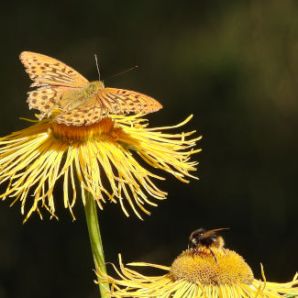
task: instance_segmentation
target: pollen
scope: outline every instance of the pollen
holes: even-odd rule
[[[141,262],[132,262],[125,265],[123,264],[121,255],[119,255],[119,268],[112,264],[116,277],[111,276],[97,268],[97,276],[102,282],[106,282],[110,284],[112,298],[125,298],[129,297],[140,298],[168,298],[172,297],[179,298],[254,298],[258,297],[267,298],[291,298],[298,297],[298,274],[296,273],[293,279],[285,283],[280,283],[267,281],[265,275],[263,267],[261,265],[262,280],[255,279],[251,269],[240,255],[233,251],[228,249],[217,247],[208,247],[200,245],[193,248],[188,249],[181,253],[174,261],[170,267],[164,265]],[[145,275],[141,272],[134,269],[135,267],[150,270],[150,275]],[[158,274],[152,273],[152,270],[164,271]]]
[[[110,118],[104,118],[99,122],[91,125],[85,126],[70,126],[63,124],[59,124],[55,122],[51,122],[50,130],[54,137],[68,143],[78,143],[85,142],[91,139],[94,139],[100,141],[106,141],[115,143],[121,141],[125,143],[134,143],[133,138],[123,131],[122,127],[116,127],[115,122]]]
[[[181,280],[185,280],[192,283],[199,283],[205,285],[230,285],[239,283],[248,285],[252,284],[254,277],[251,269],[241,256],[231,250],[223,248],[214,248],[211,249],[204,247],[194,248],[188,249],[181,253],[173,262],[170,271],[170,275],[174,281]]]

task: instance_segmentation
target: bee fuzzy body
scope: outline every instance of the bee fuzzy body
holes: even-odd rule
[[[219,234],[218,236],[218,232],[223,230],[227,230],[229,228],[221,228],[209,230],[206,230],[202,228],[201,228],[192,232],[189,237],[189,241],[191,248],[195,250],[197,254],[202,254],[206,255],[207,254],[211,255],[216,259],[212,250],[212,248],[222,249],[224,246],[224,239]]]

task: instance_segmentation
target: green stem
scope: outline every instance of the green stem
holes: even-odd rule
[[[95,200],[89,192],[85,192],[86,198],[86,202],[84,207],[89,235],[91,247],[95,268],[97,271],[97,267],[103,274],[107,274],[106,268],[103,248],[97,212],[97,208]],[[101,298],[110,298],[111,296],[109,285],[108,283],[104,283],[98,279],[99,290],[100,292]]]

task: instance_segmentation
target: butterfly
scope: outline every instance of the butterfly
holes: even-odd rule
[[[86,126],[94,124],[110,114],[119,115],[123,115],[132,113],[145,115],[157,111],[163,107],[158,101],[151,97],[141,93],[129,90],[105,87],[103,81],[89,81],[77,71],[60,61],[45,55],[27,51],[20,53],[20,59],[24,66],[26,71],[33,82],[30,87],[38,87],[28,93],[27,103],[30,109],[36,109],[41,113],[36,116],[40,119],[51,118],[55,123],[71,126]]]

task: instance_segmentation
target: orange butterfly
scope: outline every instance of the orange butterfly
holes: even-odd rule
[[[29,92],[27,101],[30,109],[36,109],[40,111],[39,118],[52,117],[54,121],[60,124],[75,126],[90,125],[96,123],[109,114],[123,114],[136,113],[145,114],[157,111],[162,108],[161,104],[153,98],[138,92],[128,90],[113,88],[105,88],[103,81],[96,81],[90,82],[76,71],[62,62],[48,56],[32,52],[25,51],[20,54],[20,59],[24,66],[32,81],[31,87],[39,87]],[[59,110],[58,114],[52,112]]]

